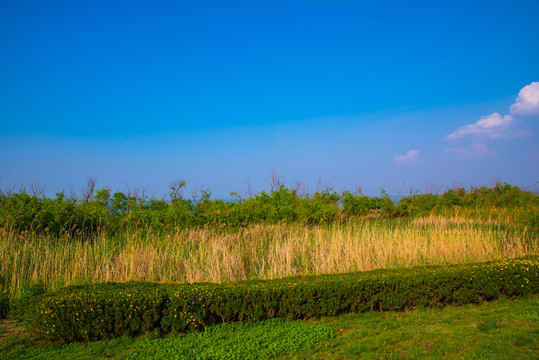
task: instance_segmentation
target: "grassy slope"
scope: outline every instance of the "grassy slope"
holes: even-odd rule
[[[418,310],[402,313],[398,312],[350,314],[307,322],[284,322],[272,320],[251,325],[229,324],[218,326],[205,334],[193,334],[158,338],[118,339],[87,344],[75,344],[59,346],[36,343],[22,335],[13,334],[3,338],[0,344],[0,359],[116,359],[130,358],[145,359],[199,359],[212,358],[216,359],[241,358],[269,359],[276,355],[283,359],[406,359],[411,358],[518,359],[537,359],[539,355],[539,294],[525,298],[512,300],[501,300],[476,306],[450,307],[443,309]],[[335,335],[331,340],[331,332],[327,325],[331,326]]]
[[[330,323],[338,332],[335,339],[322,343],[314,351],[294,353],[282,359],[453,359],[539,359],[539,294],[522,299],[502,300],[480,305],[471,305],[441,309],[418,310],[404,313],[393,312],[381,313],[350,314],[320,320]]]

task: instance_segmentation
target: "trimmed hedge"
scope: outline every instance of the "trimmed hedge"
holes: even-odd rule
[[[46,293],[46,286],[42,283],[29,283],[21,287],[19,296],[14,299],[9,305],[9,313],[10,317],[15,319],[19,321],[23,319],[29,308],[31,308],[36,301],[40,298],[40,296]]]
[[[132,336],[152,332],[160,334],[197,331],[209,324],[238,321],[251,322],[276,317],[295,319],[334,315],[347,312],[361,312],[369,310],[384,311],[476,303],[501,297],[513,297],[539,292],[539,255],[512,260],[462,265],[421,267],[406,269],[380,270],[344,274],[298,277],[264,281],[245,281],[223,284],[204,283],[188,284],[167,284],[132,282],[128,283],[108,283],[67,287],[43,296],[33,309],[27,313],[27,321],[34,332],[51,340],[71,341],[104,339],[124,335]]]

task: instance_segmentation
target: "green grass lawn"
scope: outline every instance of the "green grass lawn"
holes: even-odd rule
[[[336,330],[336,337],[320,344],[313,350],[297,352],[283,357],[281,359],[539,359],[539,294],[529,297],[512,300],[500,300],[479,305],[470,305],[440,309],[419,310],[401,313],[397,312],[353,314],[321,319],[321,322],[331,324]]]
[[[162,338],[143,337],[134,339],[124,338],[107,341],[58,345],[40,343],[13,329],[13,324],[3,325],[0,331],[0,359],[232,359],[436,359],[441,358],[456,359],[539,359],[539,294],[512,300],[500,300],[486,304],[400,312],[350,314],[307,321],[288,322],[274,319],[254,324],[228,324],[211,327],[204,333],[170,336]]]

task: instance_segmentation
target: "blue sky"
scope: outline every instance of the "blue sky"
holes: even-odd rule
[[[175,179],[184,178],[187,182],[186,195],[195,189],[209,188],[215,197],[228,198],[230,190],[245,194],[249,185],[254,193],[269,188],[269,177],[274,169],[289,187],[302,180],[308,192],[314,192],[319,182],[340,191],[361,187],[366,194],[377,195],[381,187],[395,195],[408,192],[410,186],[419,189],[490,184],[497,179],[530,188],[539,180],[539,20],[539,1],[372,2],[352,1],[53,1],[2,0],[0,4],[0,188],[5,189],[41,184],[49,196],[60,190],[77,193],[90,175],[96,178],[98,186],[121,191],[138,188],[161,198]]]

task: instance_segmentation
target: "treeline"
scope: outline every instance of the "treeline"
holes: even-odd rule
[[[186,182],[180,181],[172,186],[169,199],[154,199],[144,195],[113,192],[107,187],[88,192],[82,196],[66,196],[62,191],[53,198],[28,193],[25,189],[10,193],[0,192],[0,226],[21,232],[34,231],[55,234],[91,234],[100,230],[119,231],[131,227],[159,229],[187,228],[207,225],[235,227],[258,223],[294,222],[304,224],[317,224],[341,222],[359,218],[382,217],[390,218],[424,216],[457,207],[474,209],[497,208],[519,209],[521,222],[536,231],[539,197],[536,193],[505,183],[496,183],[492,186],[448,189],[441,194],[415,193],[394,202],[384,190],[378,197],[370,197],[358,191],[338,193],[328,189],[309,194],[301,194],[297,190],[281,185],[268,192],[263,192],[244,198],[233,192],[234,202],[211,198],[211,192],[203,190],[200,197],[193,200],[185,198],[180,194]]]

